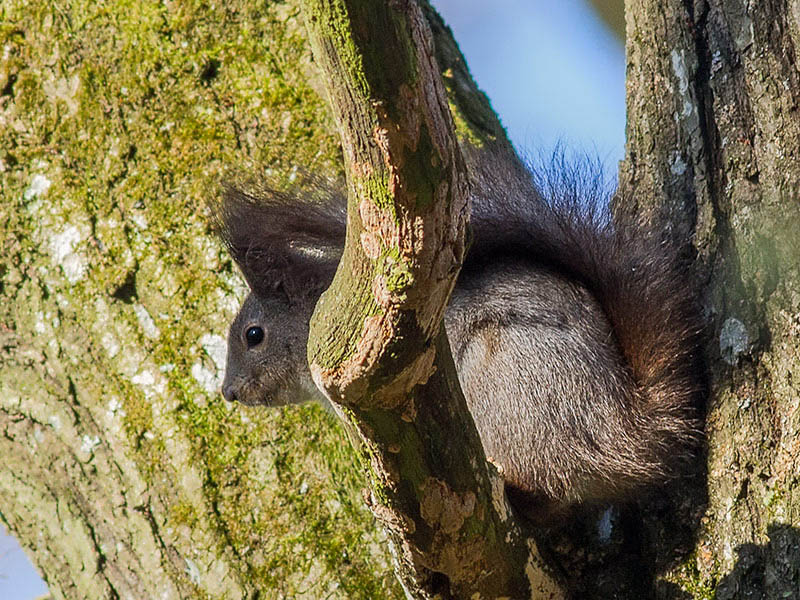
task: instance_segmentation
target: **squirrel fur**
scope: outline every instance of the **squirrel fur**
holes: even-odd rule
[[[535,523],[548,525],[565,516],[573,506],[630,498],[636,491],[672,476],[697,439],[696,405],[703,383],[699,346],[700,320],[691,272],[663,233],[631,221],[613,220],[596,196],[597,185],[575,170],[570,177],[542,175],[517,166],[482,160],[471,171],[472,241],[445,315],[445,325],[463,391],[488,458],[501,467],[510,501]],[[228,186],[214,209],[218,230],[252,290],[231,326],[223,394],[228,401],[274,406],[324,399],[312,382],[306,360],[308,323],[318,298],[331,281],[344,245],[346,217],[344,193],[315,184],[299,194],[264,188],[252,194]],[[565,171],[564,161],[554,170]]]

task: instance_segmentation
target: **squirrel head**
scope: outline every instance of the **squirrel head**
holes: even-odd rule
[[[244,302],[229,331],[227,362],[222,392],[226,400],[240,402],[247,405],[277,406],[314,400],[318,394],[311,379],[306,360],[306,345],[308,334],[308,322],[315,303],[292,304],[280,293],[262,299],[251,292]]]
[[[225,187],[221,202],[210,205],[217,231],[241,270],[251,290],[230,328],[226,370],[222,391],[227,401],[238,401],[248,405],[279,405],[302,402],[322,397],[311,380],[306,357],[309,319],[319,297],[332,279],[341,255],[345,231],[345,203],[342,196],[317,181],[303,197],[269,188],[261,188],[257,197],[232,187]]]

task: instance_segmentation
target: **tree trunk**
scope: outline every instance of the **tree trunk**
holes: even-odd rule
[[[267,165],[279,173],[299,168],[338,175],[342,158],[295,1],[264,4],[237,0],[209,5],[4,0],[0,8],[0,183],[4,200],[0,207],[0,454],[0,519],[25,546],[57,598],[400,598],[384,538],[360,498],[366,465],[343,441],[343,430],[314,406],[275,413],[226,405],[217,395],[226,327],[245,289],[198,210],[224,177],[250,177]],[[790,598],[800,590],[797,482],[800,447],[797,370],[800,326],[800,204],[798,200],[798,76],[794,50],[799,26],[796,6],[781,3],[628,1],[628,143],[617,209],[659,216],[665,205],[677,240],[692,231],[708,313],[708,448],[697,473],[636,504],[610,511],[611,534],[598,541],[599,515],[590,515],[563,531],[541,534],[536,541],[553,568],[570,575],[571,594],[581,598]],[[476,90],[450,34],[425,5],[459,140],[467,158],[488,146],[505,160],[516,160],[484,96]]]
[[[318,303],[311,322],[308,352],[311,374],[344,420],[351,424],[370,463],[370,507],[389,532],[397,559],[397,573],[409,596],[422,599],[469,599],[477,597],[560,598],[559,587],[549,576],[534,545],[530,545],[504,498],[502,476],[489,466],[459,385],[443,326],[443,315],[466,252],[466,224],[469,212],[467,170],[456,139],[430,31],[417,0],[384,4],[344,0],[308,0],[305,4],[311,44],[324,77],[342,139],[349,190],[347,241],[334,281]]]
[[[676,232],[693,231],[698,267],[707,290],[708,335],[707,360],[712,385],[707,408],[707,506],[696,493],[692,504],[701,518],[682,558],[664,577],[677,586],[661,585],[664,598],[786,598],[800,595],[800,497],[797,492],[800,457],[800,337],[800,202],[798,198],[800,143],[800,77],[795,53],[800,31],[796,4],[781,1],[752,3],[719,0],[695,2],[627,0],[628,100],[627,152],[621,171],[622,189],[646,208],[668,201]]]

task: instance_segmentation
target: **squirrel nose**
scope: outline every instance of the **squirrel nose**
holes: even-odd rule
[[[235,402],[237,399],[236,394],[231,384],[226,382],[222,387],[222,394],[226,401],[231,402]]]

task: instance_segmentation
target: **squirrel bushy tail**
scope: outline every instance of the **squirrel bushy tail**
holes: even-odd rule
[[[691,262],[681,256],[681,245],[688,243],[688,236],[678,240],[658,224],[643,223],[620,213],[612,220],[610,204],[612,190],[603,181],[601,166],[588,160],[569,161],[558,150],[544,167],[498,169],[496,164],[480,163],[473,178],[479,194],[494,195],[487,203],[476,197],[473,212],[474,241],[464,266],[465,276],[489,267],[504,256],[525,256],[585,286],[597,300],[612,326],[615,341],[636,386],[633,417],[640,441],[646,442],[647,451],[638,465],[632,465],[642,483],[670,475],[680,459],[700,438],[700,405],[706,387],[701,351],[702,324],[695,278]],[[512,198],[498,191],[510,187],[516,194]]]

